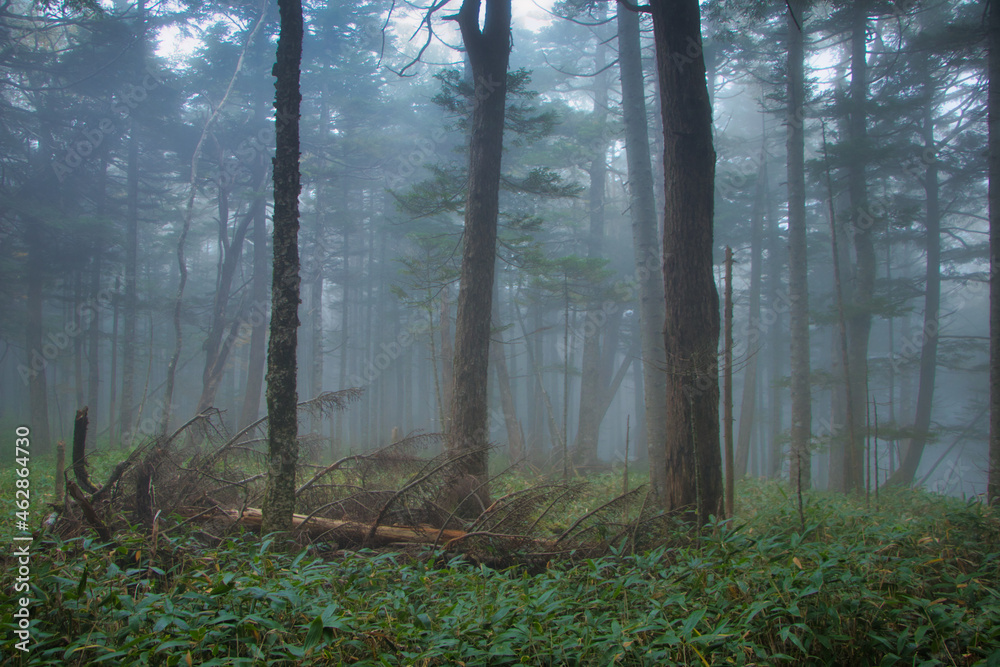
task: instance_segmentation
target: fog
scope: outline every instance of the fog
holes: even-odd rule
[[[863,61],[857,61],[852,3],[822,3],[804,17],[806,63],[803,105],[789,111],[785,3],[702,3],[704,47],[667,55],[672,67],[705,55],[716,159],[713,251],[718,293],[724,294],[724,248],[733,248],[733,408],[737,476],[788,477],[791,417],[788,127],[797,124],[804,136],[810,431],[808,463],[813,487],[841,489],[848,410],[864,459],[866,489],[890,480],[962,497],[985,492],[988,466],[988,339],[987,71],[980,3],[951,2],[871,9],[862,20]],[[278,27],[276,7],[256,4],[101,4],[101,12],[13,1],[0,17],[2,77],[0,247],[0,428],[30,424],[40,453],[71,439],[74,412],[89,406],[91,448],[124,450],[171,432],[210,407],[231,433],[265,415],[266,335],[270,313],[272,209],[271,163],[275,142],[273,66]],[[303,416],[304,460],[321,463],[384,445],[411,433],[449,430],[471,113],[479,103],[449,5],[433,13],[376,1],[307,5],[302,70],[298,400],[355,387],[363,396],[332,416]],[[519,466],[581,474],[648,461],[647,411],[664,409],[666,398],[647,393],[639,301],[643,281],[663,281],[660,249],[637,264],[635,221],[614,5],[582,2],[515,2],[502,168],[488,383],[490,469]],[[651,21],[641,14],[645,104],[659,244],[663,239],[664,138]],[[838,308],[831,229],[839,239],[840,304]],[[850,360],[852,407],[846,399],[843,360]],[[842,355],[841,321],[851,350]]]

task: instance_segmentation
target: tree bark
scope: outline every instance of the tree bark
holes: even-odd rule
[[[75,476],[79,483],[81,489],[90,494],[96,493],[97,489],[90,480],[86,465],[86,438],[88,426],[88,410],[86,406],[76,412],[74,423],[74,430],[72,450],[72,460],[71,465]]]
[[[720,331],[719,297],[713,276],[713,225],[715,154],[712,139],[712,120],[702,48],[698,0],[654,0],[650,5],[653,18],[664,130],[664,162],[665,187],[663,245],[664,291],[666,307],[665,322],[667,436],[666,441],[666,510],[686,512],[686,517],[701,526],[720,511],[723,491],[719,431],[718,347]]]
[[[286,531],[291,530],[295,501],[295,479],[298,456],[297,426],[296,357],[300,279],[298,247],[299,212],[298,199],[301,189],[299,163],[300,68],[303,36],[303,18],[301,0],[279,0],[280,29],[275,66],[272,71],[275,77],[276,149],[273,166],[274,210],[272,290],[272,313],[268,351],[267,387],[268,429],[268,474],[262,513],[263,532]]]
[[[1000,268],[1000,8],[995,1],[989,3],[988,45],[989,59],[988,125],[989,129],[989,195],[990,245],[990,428],[988,498],[993,505],[1000,504],[1000,276],[998,272]]]
[[[474,80],[475,100],[472,116],[469,149],[468,191],[465,209],[465,227],[455,339],[453,395],[447,441],[448,451],[454,455],[472,453],[462,459],[461,474],[474,476],[480,485],[477,495],[482,506],[489,506],[487,437],[487,388],[492,304],[506,92],[507,69],[511,44],[511,0],[486,0],[485,21],[480,29],[480,0],[464,0],[457,17]]]
[[[804,155],[804,36],[800,27],[805,19],[803,11],[805,4],[802,0],[789,0],[786,25],[788,33],[787,114],[787,153],[789,264],[791,407],[790,480],[793,487],[809,488],[811,481],[810,445],[811,433],[811,406],[808,283],[805,200]]]

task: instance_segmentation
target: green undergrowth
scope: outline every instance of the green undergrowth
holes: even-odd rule
[[[539,572],[520,567],[497,571],[442,554],[343,553],[324,561],[310,551],[287,553],[272,540],[245,535],[206,549],[184,535],[120,536],[117,547],[102,546],[90,538],[35,541],[32,560],[32,649],[19,659],[8,638],[1,656],[9,663],[76,665],[121,664],[178,665],[729,665],[1000,665],[1000,520],[994,510],[924,493],[898,492],[869,502],[822,494],[807,494],[804,532],[797,511],[780,484],[747,481],[739,487],[739,517],[706,527],[699,538],[676,536],[668,545],[648,553],[552,563]],[[9,592],[15,563],[1,561],[3,590]],[[0,609],[5,638],[11,637],[12,603]]]

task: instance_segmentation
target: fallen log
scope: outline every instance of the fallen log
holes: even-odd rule
[[[551,553],[556,545],[555,541],[516,535],[497,534],[486,531],[467,532],[453,529],[440,529],[427,524],[412,526],[378,525],[373,532],[370,524],[353,521],[331,519],[300,514],[293,514],[292,523],[294,528],[302,531],[314,539],[321,539],[332,534],[336,538],[356,544],[377,545],[390,543],[439,544],[446,550],[453,550],[458,546],[476,538],[522,545],[531,545],[535,553]],[[215,508],[215,513],[225,515],[235,522],[258,531],[262,524],[262,510],[255,508],[247,508],[242,511],[231,509]],[[212,514],[203,510],[192,515],[192,519],[207,520]]]
[[[443,531],[430,525],[402,526],[380,525],[373,532],[369,524],[352,521],[338,520],[293,513],[292,522],[293,527],[316,539],[333,532],[334,536],[353,542],[365,543],[370,534],[372,539],[366,543],[384,544],[390,542],[425,543],[433,543],[441,531],[442,542],[466,536],[464,531],[449,529]],[[262,510],[255,508],[247,508],[241,512],[237,510],[220,509],[218,511],[235,521],[250,528],[260,529],[262,521]]]

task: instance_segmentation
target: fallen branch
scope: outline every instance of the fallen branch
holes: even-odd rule
[[[72,497],[77,501],[86,519],[94,528],[101,539],[108,543],[114,543],[110,532],[106,525],[101,521],[93,507],[80,488],[71,480],[67,480],[67,490]]]

